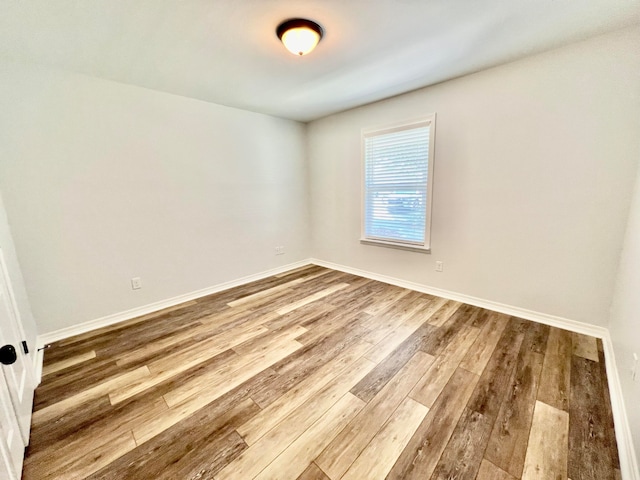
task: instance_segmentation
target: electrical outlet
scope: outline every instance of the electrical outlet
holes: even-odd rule
[[[436,265],[435,268],[436,272],[443,272],[443,262],[441,261],[436,261],[435,264]]]
[[[131,279],[131,288],[134,290],[143,288],[142,287],[141,281],[140,277],[136,277]]]
[[[285,247],[283,246],[276,246],[275,249],[275,254],[278,255],[283,255],[285,252]]]
[[[633,362],[631,371],[632,381],[634,381],[638,380],[638,355],[637,353],[633,353]]]

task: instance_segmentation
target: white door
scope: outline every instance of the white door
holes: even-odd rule
[[[24,452],[24,448],[28,443],[34,388],[34,383],[31,375],[29,358],[23,350],[22,342],[24,335],[19,314],[7,272],[3,255],[0,249],[0,368],[2,375],[0,375],[0,419],[2,430],[1,449],[6,449],[14,471],[20,473]]]
[[[20,433],[6,381],[4,377],[4,373],[0,372],[0,480],[16,480],[20,478],[21,474],[24,451],[24,444]]]

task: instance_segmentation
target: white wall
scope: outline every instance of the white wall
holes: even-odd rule
[[[640,388],[640,364],[637,373],[637,380],[633,383],[631,373],[633,365],[633,353],[637,353],[640,359],[640,173],[636,181],[634,198],[630,212],[611,313],[610,332],[614,346],[617,365],[627,412],[636,450],[636,456],[640,458]]]
[[[598,325],[606,326],[635,172],[640,158],[640,54],[640,29],[628,29],[332,116],[308,124],[308,152],[310,163],[313,254],[319,259],[501,303]],[[361,172],[360,133],[362,128],[399,122],[437,111],[432,238],[432,255],[360,244]],[[435,260],[444,261],[444,273],[435,273]]]
[[[304,124],[94,78],[2,64],[0,80],[0,185],[39,333],[48,332],[225,282],[309,257],[308,195]],[[140,276],[144,288],[132,292],[129,279]],[[274,256],[274,246],[285,245],[286,255]]]
[[[37,335],[37,331],[24,283],[20,266],[16,253],[10,226],[7,219],[2,197],[0,194],[0,245],[11,284],[11,288],[13,292],[25,337],[29,350],[29,357],[31,362],[35,363],[37,347],[36,341]]]

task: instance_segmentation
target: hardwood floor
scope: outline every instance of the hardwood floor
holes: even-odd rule
[[[619,465],[601,341],[597,339],[316,266],[308,266],[59,342],[46,351],[43,382],[36,392],[31,438],[23,473],[25,479],[250,479],[363,480],[367,479],[480,480],[545,479],[603,480],[619,478]]]

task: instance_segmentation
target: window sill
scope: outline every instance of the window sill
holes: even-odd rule
[[[429,247],[407,244],[388,242],[380,240],[365,239],[361,239],[359,243],[366,245],[379,246],[404,250],[417,252],[421,253],[430,254],[431,252]]]

